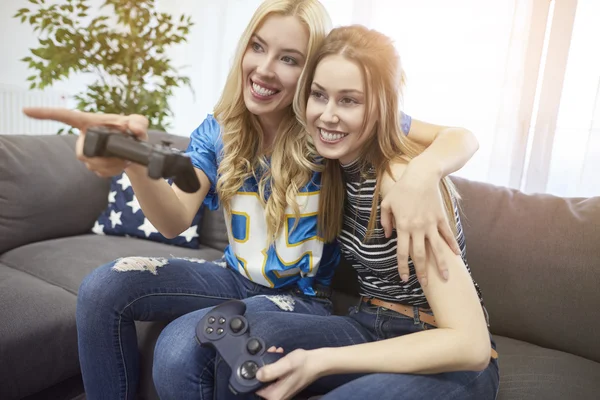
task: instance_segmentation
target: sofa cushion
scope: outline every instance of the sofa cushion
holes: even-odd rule
[[[204,207],[202,205],[194,217],[190,227],[175,238],[169,239],[163,236],[144,215],[127,174],[123,173],[111,178],[107,208],[101,213],[92,229],[93,233],[104,235],[125,236],[130,236],[162,243],[194,249],[199,247],[198,233],[201,227],[201,222]]]
[[[524,342],[500,336],[494,336],[499,354],[500,376],[500,387],[498,400],[530,400],[597,399],[600,388],[600,364],[577,356],[559,351],[548,349]]]
[[[27,243],[48,239],[75,235],[87,232],[91,229],[97,217],[106,206],[108,190],[108,181],[99,178],[76,159],[74,147],[76,136],[55,136],[0,135],[0,253]]]
[[[586,199],[564,198],[541,194],[527,195],[514,190],[457,178],[453,178],[463,198],[462,204],[467,256],[474,277],[481,287],[485,303],[490,314],[492,333],[571,353],[600,362],[600,347],[597,342],[600,329],[600,292],[597,287],[600,280],[600,228],[600,197]]]
[[[0,391],[0,398],[6,400],[19,399],[55,384],[77,374],[79,370],[76,332],[74,328],[74,319],[76,304],[76,296],[60,288],[47,283],[28,274],[0,264],[0,361],[0,374],[1,378]]]
[[[47,282],[60,287],[72,293],[77,293],[80,284],[84,277],[99,266],[124,256],[181,257],[202,258],[210,261],[222,258],[222,252],[206,247],[194,250],[133,238],[89,234],[74,237],[57,239],[34,243],[14,249],[0,256],[0,262],[22,271],[26,272]]]

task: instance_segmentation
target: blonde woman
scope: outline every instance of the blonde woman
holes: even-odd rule
[[[366,399],[495,399],[498,390],[499,370],[495,345],[491,339],[481,292],[471,276],[466,259],[465,244],[457,206],[458,197],[449,179],[444,177],[440,185],[449,220],[454,221],[453,228],[463,254],[455,255],[447,245],[443,253],[450,275],[447,282],[432,272],[427,287],[420,286],[412,267],[409,280],[405,283],[399,274],[395,257],[396,237],[386,238],[381,225],[378,206],[392,183],[389,174],[390,163],[399,162],[405,166],[422,154],[423,149],[410,138],[410,121],[400,110],[403,76],[398,57],[390,38],[360,26],[333,29],[299,85],[298,107],[319,153],[327,159],[322,181],[320,231],[326,240],[338,237],[343,254],[357,270],[362,299],[346,316],[288,315],[284,313],[255,312],[246,314],[254,334],[290,353],[280,360],[259,370],[256,378],[272,384],[259,391],[259,395],[269,400],[289,399],[308,385],[314,391],[328,392],[321,399],[361,400]],[[430,272],[436,268],[436,260],[428,250],[427,267]],[[345,197],[346,207],[336,207]],[[303,332],[293,336],[294,329]],[[395,172],[402,173],[401,165]]]
[[[243,34],[224,90],[214,112],[192,134],[188,151],[203,189],[194,194],[185,193],[174,185],[148,179],[144,168],[115,159],[85,158],[81,151],[86,128],[95,125],[108,125],[133,132],[143,140],[147,139],[147,120],[140,116],[97,115],[63,110],[32,109],[25,112],[32,117],[59,120],[82,130],[77,146],[78,157],[99,176],[113,176],[126,171],[146,216],[165,237],[173,237],[186,230],[202,202],[213,210],[220,204],[225,211],[230,242],[220,263],[200,262],[194,260],[129,257],[102,266],[86,277],[79,290],[77,316],[80,360],[87,398],[134,399],[139,375],[135,320],[171,320],[181,316],[164,330],[157,345],[154,367],[155,385],[162,399],[198,398],[198,392],[212,399],[214,350],[200,348],[192,337],[195,325],[207,308],[232,298],[244,299],[249,309],[305,314],[326,315],[330,314],[329,283],[339,257],[339,251],[334,241],[324,241],[317,235],[321,165],[315,161],[314,147],[294,113],[292,102],[298,82],[329,30],[329,17],[318,0],[267,0],[260,5]],[[447,158],[464,164],[477,147],[470,131],[451,130],[436,138],[437,148],[450,140],[457,148]],[[400,180],[394,189],[396,194],[409,192],[417,197],[437,185],[416,175]],[[430,225],[415,225],[405,231],[409,235],[434,227],[436,231],[427,238],[450,241],[444,233],[448,222],[436,217]],[[389,203],[394,215],[410,222],[403,213],[425,220],[418,205],[412,208],[405,203],[400,206],[391,199]],[[425,214],[436,215],[432,206]]]

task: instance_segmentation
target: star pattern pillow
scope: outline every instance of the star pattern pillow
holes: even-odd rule
[[[137,198],[134,193],[127,175],[123,172],[121,175],[111,178],[111,185],[108,200],[108,205],[95,222],[92,232],[101,235],[109,235],[135,237],[177,246],[195,249],[199,248],[199,231],[203,209],[203,205],[195,216],[190,227],[176,238],[168,239],[163,236],[144,215]]]

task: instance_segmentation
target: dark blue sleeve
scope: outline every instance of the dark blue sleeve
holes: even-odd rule
[[[213,116],[209,115],[198,128],[193,131],[190,137],[190,141],[186,153],[191,159],[193,165],[205,173],[211,184],[211,186],[203,203],[212,210],[218,209],[219,201],[216,191],[216,185],[218,177],[217,171],[221,157],[220,153],[223,147],[222,143],[220,126]]]
[[[403,112],[401,112],[401,128],[404,134],[407,135],[409,134],[412,121],[412,117],[408,115]]]

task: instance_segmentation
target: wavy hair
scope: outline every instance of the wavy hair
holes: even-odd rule
[[[372,124],[373,133],[363,147],[360,159],[361,173],[365,179],[369,178],[369,167],[374,166],[377,180],[366,238],[371,237],[376,223],[377,209],[380,199],[380,184],[383,173],[388,172],[391,176],[390,161],[409,161],[424,151],[425,147],[412,140],[403,133],[401,127],[401,108],[406,75],[401,67],[399,56],[390,38],[374,30],[368,29],[360,25],[333,28],[316,56],[307,67],[307,72],[300,82],[295,101],[298,116],[305,116],[307,102],[310,95],[311,86],[318,63],[326,57],[332,55],[339,55],[357,64],[361,70],[365,84],[366,112],[362,131],[364,135]],[[330,240],[340,235],[343,222],[343,204],[345,197],[345,189],[341,166],[338,161],[329,159],[325,161],[320,198],[319,230],[324,240]],[[450,178],[446,177],[439,183],[449,221],[454,221],[454,199],[460,198]],[[456,235],[456,224],[451,224]]]
[[[314,172],[322,169],[321,165],[315,162],[316,153],[302,125],[295,116],[292,104],[279,127],[273,146],[270,163],[261,152],[263,141],[263,132],[256,116],[249,112],[244,103],[243,92],[242,61],[252,36],[268,16],[272,15],[291,16],[298,18],[308,31],[309,38],[306,62],[300,78],[305,74],[306,69],[331,28],[331,22],[327,11],[318,0],[266,0],[259,6],[242,35],[222,94],[215,107],[214,115],[222,128],[223,157],[218,169],[219,177],[217,191],[225,211],[230,214],[230,202],[247,178],[254,176],[258,178],[260,199],[264,202],[265,194],[268,190],[271,194],[265,204],[266,223],[269,243],[272,243],[283,228],[287,207],[291,207],[298,220],[300,211],[296,198],[297,192],[310,181]]]

